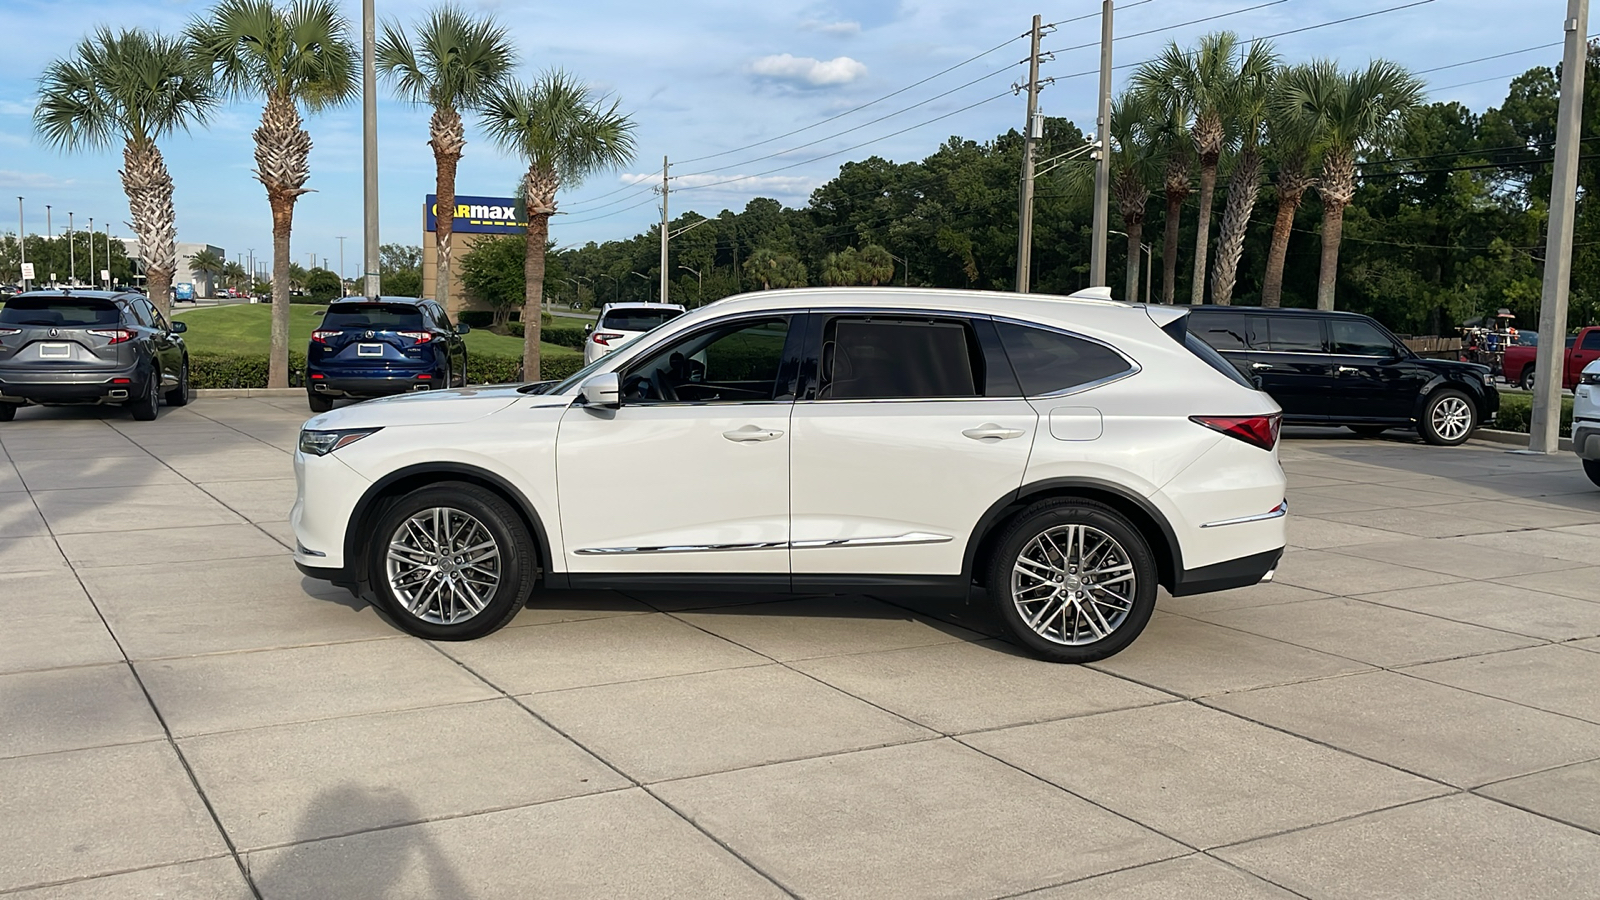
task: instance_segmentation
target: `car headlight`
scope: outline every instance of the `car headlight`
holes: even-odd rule
[[[1580,384],[1591,385],[1600,385],[1600,372],[1584,372],[1580,374]]]
[[[302,430],[300,434],[299,448],[302,452],[321,457],[368,436],[382,429],[376,428],[366,429],[334,430],[321,431],[315,430]]]
[[[1495,383],[1492,371],[1483,371],[1479,373],[1482,380],[1486,386],[1493,387]]]

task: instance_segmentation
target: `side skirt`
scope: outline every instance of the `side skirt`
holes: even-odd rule
[[[960,575],[940,576],[904,575],[819,574],[677,573],[546,573],[543,586],[552,589],[630,590],[672,590],[798,594],[865,594],[890,597],[966,597],[969,582]]]

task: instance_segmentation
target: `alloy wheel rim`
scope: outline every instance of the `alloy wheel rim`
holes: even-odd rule
[[[386,559],[386,577],[392,593],[406,612],[424,622],[443,625],[459,624],[480,614],[497,591],[502,575],[499,543],[479,519],[457,508],[435,507],[416,512],[401,523],[390,537]]]
[[[1058,645],[1077,646],[1099,642],[1118,630],[1130,616],[1139,585],[1128,551],[1112,536],[1092,526],[1072,524],[1046,529],[1028,542],[1012,565],[1011,588],[1013,603],[1024,624],[1038,636]]]
[[[1431,423],[1436,433],[1445,440],[1456,440],[1465,436],[1470,426],[1471,412],[1465,401],[1458,397],[1446,397],[1435,406],[1431,416]]]

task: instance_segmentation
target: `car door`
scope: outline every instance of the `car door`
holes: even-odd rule
[[[1037,412],[1023,399],[988,318],[884,310],[869,312],[813,312],[806,385],[792,415],[791,562],[797,589],[808,583],[825,587],[832,579],[856,584],[863,575],[957,576],[961,573],[966,543],[980,517],[995,502],[1020,486],[1038,422]]]
[[[796,315],[765,313],[712,322],[672,339],[621,369],[622,403],[616,410],[576,404],[563,415],[557,438],[557,486],[567,569],[575,574],[741,573],[755,584],[788,585],[790,421],[802,331],[793,327]]]
[[[1566,363],[1567,369],[1563,384],[1567,387],[1575,386],[1579,381],[1580,374],[1588,364],[1600,358],[1600,328],[1591,328],[1584,331],[1575,344],[1567,353]]]
[[[1293,313],[1259,316],[1266,333],[1255,337],[1262,350],[1251,354],[1250,375],[1260,379],[1261,387],[1280,404],[1288,421],[1312,424],[1328,421],[1330,394],[1336,387],[1332,360],[1327,351],[1323,317]]]
[[[174,345],[171,335],[162,323],[157,322],[158,314],[153,304],[142,298],[133,298],[127,302],[127,312],[132,325],[138,330],[146,346],[158,376],[164,385],[176,383],[177,367],[171,364],[170,359]]]
[[[1408,422],[1413,414],[1420,393],[1433,374],[1417,362],[1413,354],[1374,322],[1362,317],[1333,316],[1327,320],[1335,388],[1328,396],[1328,414],[1332,420]]]

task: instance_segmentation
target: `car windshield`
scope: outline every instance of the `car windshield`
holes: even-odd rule
[[[0,311],[0,325],[64,327],[113,326],[120,324],[120,314],[115,304],[108,300],[96,298],[95,297],[21,297],[10,300]]]
[[[329,330],[340,329],[360,329],[390,331],[403,330],[420,330],[424,328],[423,319],[418,307],[406,304],[368,303],[343,303],[330,306],[322,321],[321,328]]]
[[[638,332],[647,331],[683,314],[682,310],[664,308],[654,309],[629,308],[612,310],[605,313],[598,327],[603,330]]]

